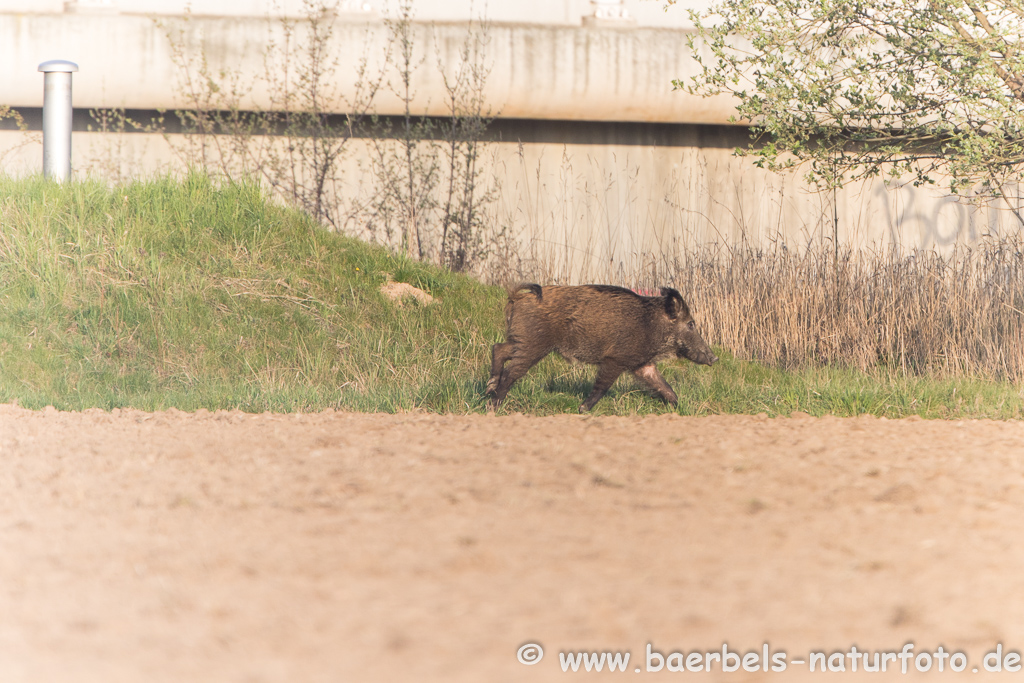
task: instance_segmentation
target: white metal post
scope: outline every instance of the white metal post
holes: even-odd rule
[[[61,182],[70,178],[71,172],[72,95],[72,73],[78,71],[77,64],[64,60],[50,60],[39,65],[38,70],[44,73],[43,136],[43,176]]]

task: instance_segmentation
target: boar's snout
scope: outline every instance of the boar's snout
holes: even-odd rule
[[[696,340],[692,340],[690,343],[681,345],[677,350],[677,356],[681,358],[685,358],[695,363],[710,366],[717,362],[717,357],[703,339],[698,336]]]
[[[707,353],[700,354],[699,357],[692,359],[696,363],[709,366],[714,364],[718,359],[713,352],[708,351]]]

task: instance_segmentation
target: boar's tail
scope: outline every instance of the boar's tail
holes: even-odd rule
[[[539,303],[542,299],[542,288],[539,284],[525,283],[514,286],[508,289],[509,297],[505,309],[506,322],[508,333],[511,334],[512,324],[512,320],[516,302],[526,296],[534,295]]]
[[[509,289],[509,301],[510,303],[521,297],[521,292],[528,292],[532,294],[540,301],[542,300],[542,288],[540,285],[531,283],[522,283]]]

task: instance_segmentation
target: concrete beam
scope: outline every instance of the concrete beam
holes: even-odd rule
[[[190,109],[183,71],[176,63],[171,37],[183,47],[183,55],[193,60],[193,77],[203,56],[222,85],[234,78],[246,93],[239,104],[244,108],[270,108],[274,100],[266,84],[264,55],[271,44],[282,45],[285,39],[280,20],[246,17],[153,18],[137,15],[56,14],[0,14],[0,62],[6,66],[0,104],[36,108],[42,103],[42,81],[35,67],[49,59],[67,59],[80,64],[74,83],[76,108],[122,107],[140,109]],[[703,99],[672,89],[672,79],[686,79],[698,71],[686,45],[686,30],[604,26],[553,26],[494,24],[489,28],[483,61],[490,69],[486,91],[487,108],[503,118],[727,124],[734,111],[729,98]],[[356,95],[355,68],[365,57],[371,75],[384,74],[385,82],[397,83],[396,72],[383,58],[388,48],[388,33],[384,22],[342,16],[335,19],[330,54],[337,59],[337,69],[326,81],[337,90],[329,106],[336,112],[348,111]],[[414,114],[446,115],[442,69],[454,73],[468,28],[467,23],[414,23],[417,69],[413,78]],[[385,88],[374,107],[381,114],[401,114],[402,102]],[[280,71],[285,61],[278,56],[270,66]],[[298,24],[296,36],[305,35],[306,23]]]

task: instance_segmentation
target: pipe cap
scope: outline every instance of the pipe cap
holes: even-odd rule
[[[53,72],[63,72],[67,73],[76,72],[80,69],[76,63],[66,60],[50,60],[39,64],[38,71],[46,73]]]

